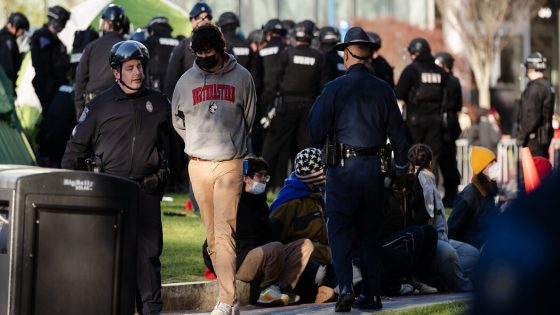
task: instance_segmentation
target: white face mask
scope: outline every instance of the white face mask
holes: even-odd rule
[[[252,183],[250,193],[255,195],[264,193],[266,188],[266,183],[257,182],[252,180]]]
[[[494,162],[494,163],[490,165],[487,169],[487,176],[491,179],[489,180],[498,181],[500,178],[500,167],[498,163]]]

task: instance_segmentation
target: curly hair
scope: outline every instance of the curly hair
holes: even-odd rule
[[[418,143],[420,144],[414,144],[408,151],[408,159],[412,168],[418,167],[418,170],[429,168],[433,158],[432,152],[429,146],[424,144]]]
[[[193,30],[191,40],[190,48],[194,53],[198,53],[210,50],[215,49],[217,53],[222,54],[225,50],[225,40],[223,35],[219,27],[212,23],[208,22],[209,23],[203,23],[198,26]]]

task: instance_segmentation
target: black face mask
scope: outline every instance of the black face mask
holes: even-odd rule
[[[195,61],[198,66],[202,69],[205,70],[209,70],[213,68],[217,65],[218,61],[217,54],[215,54],[210,56],[204,57],[197,56]]]

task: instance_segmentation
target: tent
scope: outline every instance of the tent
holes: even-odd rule
[[[86,29],[90,25],[97,29],[99,17],[106,6],[112,3],[121,5],[124,9],[131,22],[131,31],[138,27],[145,27],[151,19],[156,16],[166,16],[169,20],[174,30],[173,36],[190,34],[190,26],[188,14],[180,7],[168,0],[144,0],[140,2],[135,0],[87,0],[75,6],[71,10],[71,17],[65,28],[58,36],[66,46],[69,53],[72,48],[73,39],[75,31]],[[17,90],[18,97],[16,101],[16,106],[20,107],[29,106],[36,109],[26,109],[22,111],[27,112],[42,109],[31,82],[35,75],[34,69],[31,64],[30,56],[28,53],[20,71],[20,78]]]

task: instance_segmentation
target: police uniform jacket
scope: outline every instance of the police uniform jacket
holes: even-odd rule
[[[397,99],[403,100],[406,104],[407,114],[441,114],[442,108],[444,104],[446,78],[447,74],[441,68],[436,65],[433,57],[428,53],[421,53],[415,58],[413,62],[404,69],[400,77],[395,90]]]
[[[192,67],[195,60],[196,56],[190,49],[190,38],[185,38],[174,48],[170,56],[165,78],[164,87],[163,93],[170,98],[172,97],[176,85],[179,79],[186,71]]]
[[[165,79],[170,57],[173,49],[179,45],[180,41],[172,37],[170,32],[169,34],[153,35],[148,37],[145,43],[150,55],[150,60],[146,69],[147,75],[147,85],[151,88],[163,92],[165,89]]]
[[[447,115],[447,132],[449,132],[451,136],[451,139],[456,140],[461,132],[457,114],[461,111],[462,107],[462,90],[460,82],[458,78],[450,74],[447,78],[447,103],[446,107]]]
[[[345,74],[346,70],[343,59],[338,53],[338,51],[334,50],[334,46],[325,52],[324,53],[325,64],[324,67],[324,74],[326,82],[332,81],[336,78]]]
[[[379,78],[385,81],[391,88],[395,88],[394,81],[393,68],[387,61],[384,57],[380,56],[376,57],[378,58],[372,59],[371,64],[375,72],[375,75]]]
[[[282,70],[279,63],[280,54],[287,46],[280,37],[272,37],[270,41],[259,51],[259,55],[262,61],[262,68],[263,72],[262,77],[263,90],[261,98],[265,105],[268,105],[273,99],[277,90],[278,84]]]
[[[552,138],[553,133],[552,122],[552,118],[554,102],[554,96],[552,88],[549,82],[543,78],[539,78],[529,82],[522,95],[521,100],[518,118],[518,129],[517,138],[520,144],[526,146],[530,139],[536,139],[539,144],[549,144]]]
[[[79,117],[84,108],[85,102],[84,93],[91,93],[97,94],[110,87],[115,81],[108,61],[110,56],[110,51],[114,44],[123,40],[123,36],[118,32],[106,32],[102,37],[93,41],[86,46],[82,55],[76,71],[75,86],[75,93],[74,97],[77,116]]]
[[[16,84],[17,78],[17,73],[21,65],[21,61],[22,61],[16,39],[16,37],[8,31],[6,27],[5,27],[0,30],[0,65],[4,70],[7,76],[12,82],[14,89]]]
[[[326,80],[323,73],[324,63],[323,55],[317,50],[310,47],[309,45],[302,44],[287,49],[281,52],[279,58],[280,73],[278,77],[271,78],[276,90],[282,94],[284,102],[290,102],[290,98],[300,99],[308,101],[311,103],[320,92]]]
[[[139,180],[155,173],[160,165],[164,143],[162,139],[168,138],[168,133],[171,129],[170,119],[171,115],[169,101],[163,94],[149,89],[144,89],[132,95],[125,94],[120,88],[118,84],[114,84],[111,88],[98,95],[86,106],[85,113],[77,124],[67,145],[61,167],[69,169],[80,169],[78,161],[91,150],[95,154],[97,163],[101,163],[105,173],[124,177],[135,180]]]
[[[65,46],[56,35],[49,31],[48,27],[45,25],[34,33],[30,41],[32,64],[36,73],[32,83],[36,90],[39,90],[38,94],[49,96],[51,100],[60,85],[68,83],[69,79],[70,60]],[[49,104],[41,104],[48,106]]]
[[[342,143],[355,148],[369,148],[378,147],[385,144],[388,137],[393,145],[396,165],[401,168],[407,165],[407,143],[405,130],[401,114],[399,110],[393,90],[383,81],[370,74],[364,64],[355,64],[348,69],[347,74],[329,82],[315,102],[308,116],[309,128],[313,143],[324,144],[327,135],[333,132],[338,143]]]

